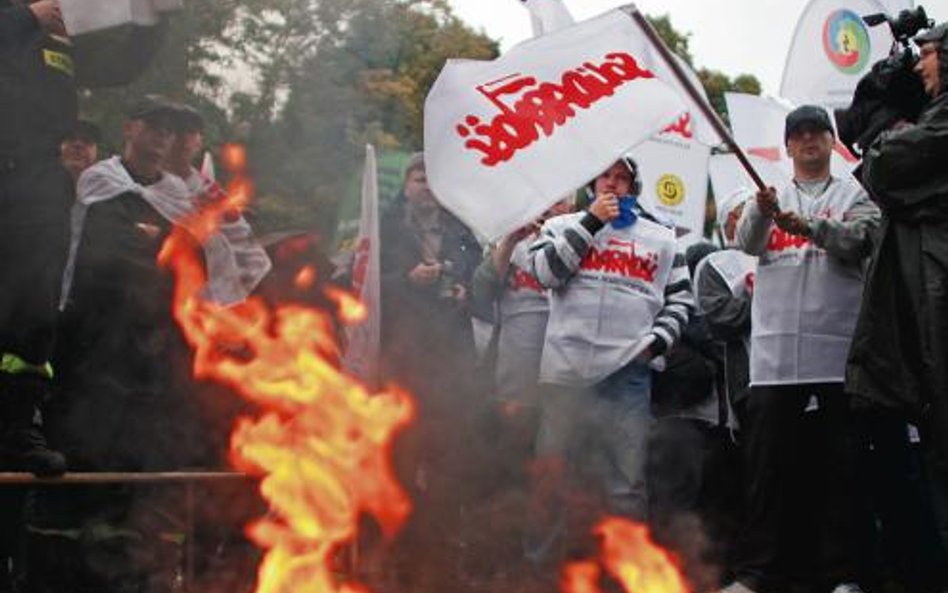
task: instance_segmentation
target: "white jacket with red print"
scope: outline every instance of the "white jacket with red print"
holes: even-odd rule
[[[589,385],[599,382],[626,365],[647,349],[656,357],[672,347],[687,324],[693,305],[691,286],[684,258],[678,251],[674,231],[656,222],[641,210],[634,226],[621,229],[603,224],[590,213],[579,213],[553,218],[546,223],[530,249],[531,272],[541,284],[551,289],[549,318],[540,371],[541,382],[565,385]]]

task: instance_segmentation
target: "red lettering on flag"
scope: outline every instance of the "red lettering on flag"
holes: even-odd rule
[[[634,57],[625,52],[614,52],[606,55],[601,65],[587,62],[562,74],[558,82],[539,82],[535,77],[516,74],[478,86],[477,90],[500,111],[489,123],[474,115],[468,115],[456,128],[458,135],[465,140],[464,147],[482,153],[481,163],[490,168],[509,160],[519,151],[526,148],[541,139],[541,134],[547,138],[576,115],[576,109],[587,109],[602,99],[612,96],[619,87],[640,78],[655,78],[652,72],[640,66]]]
[[[353,293],[360,296],[365,280],[368,266],[370,245],[370,240],[364,237],[359,243],[355,251],[353,264],[352,281]]]
[[[692,118],[690,112],[686,112],[674,123],[665,128],[662,133],[665,134],[675,134],[687,139],[693,138],[692,123]]]

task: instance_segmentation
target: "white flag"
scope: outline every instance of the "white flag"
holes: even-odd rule
[[[664,61],[658,58],[654,69],[657,77],[669,82],[677,91],[687,106],[687,111],[679,115],[664,131],[682,134],[689,139],[693,138],[706,146],[716,146],[724,142],[708,119],[703,113],[696,102],[692,100],[678,80],[674,76],[671,69]],[[699,93],[706,104],[708,101],[704,88],[696,73],[681,57],[674,55],[675,59],[693,86]]]
[[[538,37],[572,25],[575,21],[569,11],[561,0],[522,0],[525,6],[530,11],[534,37]]]
[[[448,61],[430,92],[425,103],[425,151],[428,180],[438,200],[483,238],[495,239],[535,219],[563,195],[586,183],[629,149],[660,130],[686,109],[684,104],[672,87],[658,78],[648,65],[655,63],[651,44],[627,12],[615,9],[599,17],[520,44],[494,62]]]
[[[101,30],[128,25],[154,26],[160,21],[160,13],[183,9],[183,0],[60,0],[60,7],[66,29],[70,36],[76,36]]]
[[[205,151],[201,165],[200,172],[204,178],[212,181],[216,181],[216,171],[212,154],[208,151]]]
[[[725,93],[725,99],[735,141],[747,154],[767,161],[778,167],[789,181],[793,175],[793,165],[786,151],[784,139],[785,118],[795,106],[778,99],[740,93]],[[831,168],[834,175],[841,177],[848,176],[859,162],[837,139],[831,160]],[[751,185],[749,176],[747,185]]]
[[[633,148],[630,154],[638,164],[643,187],[640,199],[643,207],[664,222],[674,224],[679,234],[679,242],[683,248],[703,238],[708,182],[708,164],[710,148],[677,131],[668,131]]]
[[[709,146],[715,146],[723,142],[701,110],[688,94],[673,73],[671,68],[658,55],[651,55],[648,68],[658,77],[673,86],[689,108],[669,124],[664,132],[680,133],[688,138],[696,138],[701,142]],[[521,0],[530,12],[534,37],[550,33],[572,25],[575,21],[562,0]],[[694,71],[683,59],[675,54],[675,59],[694,87],[707,103],[707,98],[702,84]]]
[[[886,11],[886,7],[878,0],[811,0],[801,15],[789,50],[779,95],[797,104],[811,103],[836,108],[848,106],[860,78],[870,70],[872,64],[888,55],[893,39],[889,28],[885,25],[870,27],[863,22],[862,16]]]
[[[359,232],[356,242],[352,273],[352,291],[367,309],[367,315],[364,321],[347,329],[347,342],[343,362],[344,368],[372,389],[377,387],[378,377],[381,325],[380,292],[380,266],[378,205],[379,199],[377,162],[374,147],[367,144],[362,186],[362,208]]]

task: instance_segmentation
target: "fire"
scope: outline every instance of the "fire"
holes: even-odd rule
[[[368,316],[368,311],[365,305],[352,295],[347,292],[338,289],[328,288],[325,293],[338,307],[340,317],[346,324],[355,324],[360,323],[366,320]]]
[[[689,593],[689,589],[677,563],[670,553],[653,543],[646,527],[624,519],[607,518],[595,530],[600,539],[602,556],[600,562],[592,561],[574,562],[565,567],[563,575],[563,589],[565,593],[602,593],[599,582],[603,567],[608,575],[621,585],[625,593]]]
[[[225,149],[225,161],[235,174],[224,199],[209,206],[183,228],[177,226],[163,248],[159,260],[175,274],[174,314],[194,352],[194,376],[225,383],[259,408],[257,416],[239,419],[231,438],[231,460],[236,468],[261,477],[260,488],[272,511],[247,528],[250,539],[267,551],[258,573],[257,593],[352,592],[365,590],[359,584],[345,582],[329,568],[335,554],[355,537],[358,518],[366,512],[375,518],[389,537],[395,534],[410,513],[410,501],[396,479],[390,461],[393,435],[411,420],[414,408],[406,394],[397,392],[372,395],[356,381],[339,372],[332,320],[323,312],[300,306],[270,306],[254,296],[236,307],[224,308],[199,298],[206,277],[191,235],[200,241],[213,231],[223,212],[245,205],[253,190],[244,173],[246,158],[239,146]]]
[[[317,278],[316,270],[314,266],[304,266],[297,274],[294,279],[294,286],[299,290],[307,290],[311,288],[315,285]]]

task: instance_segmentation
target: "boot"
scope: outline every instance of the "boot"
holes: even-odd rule
[[[0,373],[0,471],[22,471],[29,472],[41,477],[53,477],[61,475],[66,471],[66,459],[62,454],[49,448],[42,430],[42,419],[39,408],[45,398],[49,383],[45,378],[27,374],[15,375]]]

